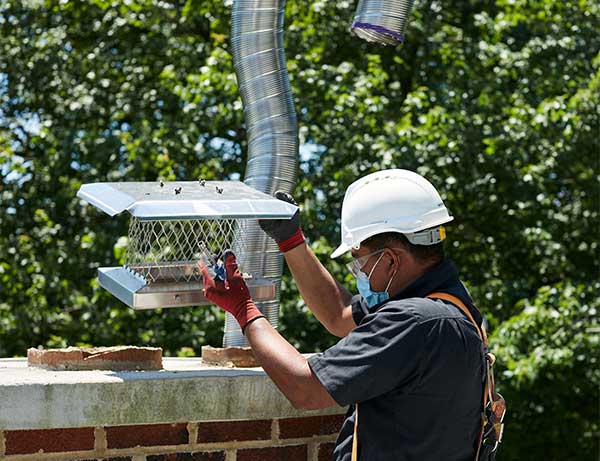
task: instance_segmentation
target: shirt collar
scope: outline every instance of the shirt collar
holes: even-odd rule
[[[384,302],[369,308],[368,311],[372,313],[378,310],[389,301],[418,297],[422,298],[434,292],[444,292],[457,297],[465,303],[471,312],[477,324],[481,324],[483,319],[479,310],[473,302],[466,288],[459,279],[459,271],[455,264],[450,260],[444,260],[430,269],[401,291]]]
[[[430,269],[398,293],[383,302],[368,308],[368,311],[372,313],[377,311],[389,301],[399,300],[416,297],[424,297],[431,293],[439,291],[447,292],[456,296],[463,298],[460,294],[456,293],[457,286],[463,287],[458,277],[460,273],[454,263],[449,260],[444,260]]]
[[[444,260],[430,269],[397,294],[390,298],[392,300],[397,300],[415,297],[424,297],[431,293],[439,291],[447,291],[460,283],[459,278],[459,271],[453,262],[449,260]]]

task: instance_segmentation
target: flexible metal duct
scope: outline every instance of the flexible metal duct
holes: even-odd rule
[[[248,145],[248,158],[244,183],[271,195],[277,190],[292,193],[296,184],[298,163],[298,125],[286,65],[283,43],[283,31],[285,0],[235,0],[233,6],[231,36],[231,46],[235,71],[244,108]],[[256,304],[273,326],[277,328],[279,311],[279,299],[283,259],[276,244],[254,223],[248,223],[244,229],[245,244],[244,270],[273,280],[276,284],[276,300]],[[227,313],[225,323],[224,346],[240,346],[248,344],[234,317]]]
[[[414,0],[360,0],[352,24],[351,29],[357,36],[371,42],[375,42],[387,45],[394,45],[404,43],[404,32],[406,24],[411,12]]]

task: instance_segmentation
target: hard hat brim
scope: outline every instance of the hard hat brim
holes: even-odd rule
[[[338,246],[330,256],[333,259],[337,258],[347,252],[351,250],[351,246],[345,243],[343,243]]]

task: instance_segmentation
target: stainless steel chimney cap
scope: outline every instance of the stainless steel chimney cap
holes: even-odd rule
[[[248,265],[245,243],[245,233],[257,228],[255,219],[290,219],[299,207],[270,196],[238,181],[201,181],[97,183],[81,185],[77,196],[113,217],[126,210],[131,214],[128,238],[123,267],[102,267],[97,270],[100,285],[133,309],[147,309],[199,305],[212,303],[203,294],[204,285],[197,262],[227,249],[235,251],[240,269]],[[248,273],[243,274],[254,301],[270,301],[277,297],[276,284],[272,280]]]
[[[141,220],[224,219],[290,219],[299,207],[263,193],[239,181],[175,181],[171,182],[105,182],[82,185],[76,195],[112,217],[126,210],[132,215]]]

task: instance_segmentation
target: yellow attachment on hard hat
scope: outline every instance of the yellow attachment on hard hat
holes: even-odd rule
[[[445,226],[440,226],[439,231],[440,240],[445,240],[446,236]]]

